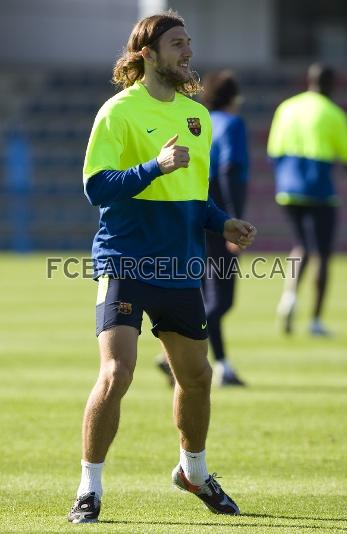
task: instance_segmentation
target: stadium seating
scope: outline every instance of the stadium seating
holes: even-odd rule
[[[89,250],[97,225],[98,215],[97,210],[90,207],[83,195],[81,174],[84,154],[89,134],[96,111],[105,100],[114,94],[114,89],[109,81],[111,73],[100,70],[63,70],[55,71],[39,68],[23,71],[7,69],[0,83],[0,194],[0,248],[6,250]],[[259,250],[289,250],[291,238],[281,212],[274,202],[274,189],[271,167],[266,156],[266,143],[272,115],[275,108],[283,99],[304,89],[304,69],[287,67],[270,71],[251,69],[238,71],[245,98],[244,113],[250,134],[252,178],[247,216],[260,230],[255,248]],[[346,108],[346,98],[347,80],[342,80],[336,100]],[[339,170],[337,178],[339,193],[347,200],[347,183]],[[347,236],[340,230],[338,240],[338,250],[347,252]],[[347,210],[343,207],[340,219],[340,228],[347,223]]]

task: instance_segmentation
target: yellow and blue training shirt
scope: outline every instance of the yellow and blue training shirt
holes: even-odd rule
[[[334,205],[337,201],[336,191],[332,179],[332,172],[333,164],[337,161],[347,164],[347,122],[345,113],[326,96],[308,90],[285,101],[277,108],[272,123],[268,143],[268,155],[273,159],[276,182],[276,199],[279,204],[299,204],[303,205],[322,204]]]
[[[86,153],[83,174],[86,196],[92,204],[100,206],[100,227],[93,241],[93,254],[96,277],[106,273],[140,279],[151,284],[166,287],[200,287],[200,277],[196,275],[204,261],[205,247],[204,228],[222,233],[225,221],[230,217],[218,208],[208,196],[209,176],[209,157],[211,141],[211,121],[206,107],[177,92],[173,101],[165,102],[152,98],[142,83],[137,82],[107,101],[98,112],[91,133]],[[169,174],[162,175],[156,159],[163,145],[178,133],[177,144],[189,147],[190,162],[188,168],[180,168]],[[162,260],[158,268],[158,259]]]

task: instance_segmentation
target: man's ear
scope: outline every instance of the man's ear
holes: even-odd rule
[[[152,63],[154,62],[156,58],[156,54],[154,50],[147,46],[144,46],[141,51],[142,56],[145,62]]]

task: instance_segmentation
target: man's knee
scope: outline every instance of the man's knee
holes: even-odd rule
[[[106,363],[102,365],[99,378],[103,383],[107,396],[111,395],[120,396],[120,397],[124,395],[128,389],[132,381],[133,377],[133,369],[128,365],[122,361],[112,359]]]
[[[207,361],[206,364],[200,372],[192,374],[186,374],[179,378],[179,385],[183,391],[187,393],[202,392],[209,392],[211,387],[212,377],[212,369],[209,363]]]

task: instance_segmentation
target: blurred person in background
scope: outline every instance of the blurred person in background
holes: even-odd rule
[[[100,512],[104,461],[118,429],[121,401],[130,386],[137,359],[137,346],[144,311],[152,321],[152,332],[161,342],[175,376],[174,417],[179,433],[179,460],[172,473],[172,482],[179,489],[193,493],[214,513],[236,515],[240,513],[237,505],[223,490],[213,475],[208,474],[205,448],[210,416],[210,390],[212,374],[207,357],[208,331],[199,278],[193,277],[187,268],[192,258],[204,264],[204,228],[213,230],[243,248],[251,244],[256,234],[254,226],[220,210],[208,196],[208,179],[211,125],[208,109],[189,98],[201,89],[190,68],[192,54],[191,41],[182,18],[170,11],[140,20],[133,28],[125,52],[115,65],[112,79],[124,89],[105,103],[97,114],[88,144],[83,172],[86,196],[92,205],[100,206],[100,225],[93,244],[93,256],[98,287],[96,313],[100,360],[100,373],[87,401],[83,420],[81,478],[76,500],[68,516],[71,523],[96,522]],[[170,261],[156,270],[156,260],[163,258]],[[175,276],[176,268],[182,274],[189,274],[183,278]],[[177,260],[175,272],[172,260]]]
[[[230,214],[234,214],[238,219],[243,216],[246,200],[248,180],[248,142],[245,122],[239,114],[240,107],[243,101],[235,74],[230,70],[226,70],[208,72],[203,79],[203,90],[200,100],[210,112],[212,123],[212,142],[210,156],[210,183],[209,192],[217,206]],[[214,382],[220,386],[244,386],[245,382],[238,376],[230,358],[227,357],[222,332],[221,321],[226,312],[233,306],[235,293],[236,273],[228,277],[220,276],[216,269],[210,268],[212,263],[208,262],[206,275],[203,280],[203,292],[209,335],[209,340],[215,362],[214,371]],[[226,271],[236,258],[240,250],[237,246],[226,241],[222,236],[206,231],[206,249],[207,257],[213,260],[217,266],[221,259]],[[158,367],[168,375],[169,381],[173,385],[173,378],[167,360],[159,355],[157,362]]]
[[[217,206],[230,214],[234,213],[237,218],[243,218],[246,200],[248,180],[248,141],[245,123],[239,113],[243,98],[240,93],[239,85],[234,74],[231,70],[223,70],[218,72],[211,72],[206,74],[203,80],[203,91],[201,101],[210,111],[213,133],[210,158],[210,194]],[[224,315],[234,304],[236,273],[227,278],[219,276],[215,269],[209,271],[203,281],[203,293],[209,332],[209,340],[215,362],[214,372],[216,385],[244,386],[245,384],[237,374],[231,360],[227,356],[222,333],[221,322]],[[207,257],[218,262],[221,257],[224,261],[224,265],[228,267],[237,257],[240,250],[236,245],[227,242],[220,234],[215,236],[207,230],[206,235]]]
[[[338,202],[336,190],[332,180],[333,164],[338,160],[343,163],[347,163],[347,126],[346,115],[331,99],[335,83],[335,74],[332,68],[319,64],[314,64],[309,67],[307,76],[308,90],[285,101],[275,111],[268,141],[268,154],[272,159],[276,183],[276,200],[284,209],[297,243],[290,253],[290,257],[301,259],[295,264],[294,273],[287,274],[283,292],[278,307],[278,313],[282,321],[284,332],[291,333],[293,329],[293,320],[297,299],[297,291],[308,262],[311,252],[315,249],[317,253],[317,268],[314,284],[314,300],[309,332],[316,336],[327,336],[331,333],[322,322],[321,317],[328,283],[329,263],[333,248],[336,226],[336,209]]]

